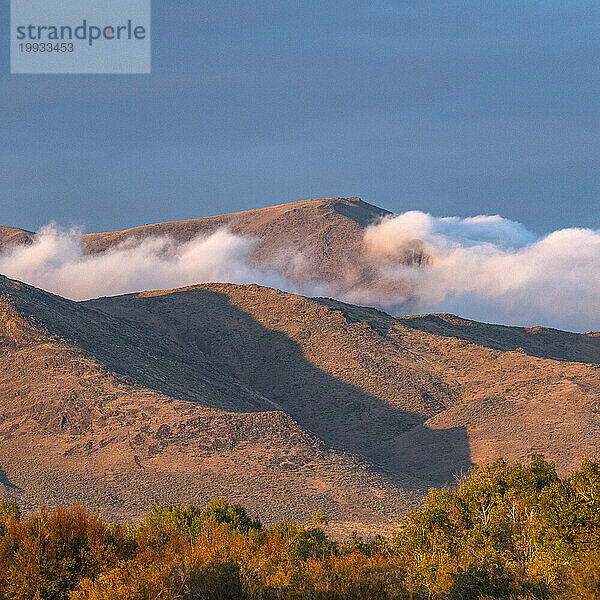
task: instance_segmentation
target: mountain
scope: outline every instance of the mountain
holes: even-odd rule
[[[253,267],[277,273],[290,287],[301,290],[317,288],[325,283],[329,292],[335,292],[336,297],[345,297],[348,292],[359,287],[366,290],[375,289],[382,294],[411,295],[405,284],[398,284],[382,283],[378,263],[364,246],[364,230],[392,213],[355,198],[320,198],[217,216],[146,225],[120,231],[84,234],[82,240],[84,252],[91,255],[103,253],[124,244],[136,244],[151,237],[167,237],[174,241],[176,246],[198,237],[206,237],[224,228],[235,234],[255,241],[251,259]],[[419,263],[426,259],[419,242],[415,241],[401,256],[394,256],[398,262]],[[31,242],[35,235],[19,230],[12,230],[15,241]],[[0,231],[0,251],[7,248],[9,237]]]
[[[5,226],[0,226],[0,251],[11,248],[18,245],[29,244],[33,241],[35,234],[25,230],[17,228]]]
[[[127,241],[144,239],[153,236],[167,236],[182,244],[199,235],[204,236],[223,228],[229,229],[232,233],[258,240],[254,256],[257,265],[279,271],[287,278],[295,280],[301,276],[303,280],[314,278],[329,281],[336,280],[341,270],[345,270],[359,259],[364,228],[391,213],[356,198],[323,198],[288,203],[269,207],[217,216],[147,225],[117,232],[88,234],[84,236],[84,248],[91,253],[103,252]],[[306,262],[302,264],[295,263],[292,259],[302,255]]]
[[[522,461],[533,452],[544,452],[565,473],[585,455],[597,454],[600,444],[600,337],[540,328],[525,329],[477,323],[446,314],[396,318],[381,312],[322,298],[308,298],[254,285],[206,284],[175,290],[146,292],[76,303],[0,276],[0,493],[15,497],[27,508],[80,500],[107,518],[138,518],[151,502],[205,502],[218,494],[242,501],[267,521],[276,515],[305,520],[318,507],[328,513],[339,531],[387,531],[398,517],[418,502],[430,486],[444,484],[475,463],[500,457]]]

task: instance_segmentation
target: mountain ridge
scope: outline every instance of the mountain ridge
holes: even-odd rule
[[[249,259],[250,266],[269,273],[275,273],[288,285],[297,289],[327,286],[341,295],[359,285],[364,288],[377,287],[380,279],[376,264],[364,244],[364,232],[367,227],[392,214],[388,211],[367,203],[356,197],[348,198],[334,197],[298,201],[234,213],[138,226],[119,231],[81,234],[80,240],[83,254],[89,256],[106,253],[114,249],[135,246],[150,238],[166,238],[173,243],[165,252],[176,252],[179,246],[197,239],[205,239],[219,231],[225,230],[249,243],[252,247]],[[423,249],[415,248],[406,250],[406,256],[397,258],[408,263],[423,261]],[[0,251],[10,249],[14,245],[4,245],[0,234]],[[34,235],[27,237],[27,244],[37,239]],[[405,286],[399,283],[397,291],[403,291]]]
[[[324,209],[329,208],[353,220],[364,227],[372,222],[374,217],[385,216],[393,213],[366,202],[358,197],[322,197],[295,201],[227,213],[167,221],[134,226],[120,230],[89,233],[83,235],[90,237],[99,236],[105,236],[113,234],[131,233],[163,226],[183,225],[210,220],[234,220],[246,217],[253,219],[259,215],[269,215],[269,213],[283,213],[309,207]],[[345,206],[351,210],[339,210]]]

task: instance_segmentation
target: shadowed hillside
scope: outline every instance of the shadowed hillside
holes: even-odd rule
[[[430,485],[442,485],[475,463],[499,456],[523,460],[533,451],[544,451],[563,472],[572,469],[584,454],[598,453],[600,375],[598,337],[485,325],[446,315],[401,318],[327,299],[312,299],[254,285],[206,284],[169,291],[148,292],[76,303],[0,277],[0,474],[0,493],[18,498],[28,507],[81,500],[110,518],[136,517],[152,502],[204,502],[220,494],[257,508],[266,521],[276,513],[301,520],[320,507],[343,529],[388,529],[390,522],[416,503]]]
[[[239,286],[215,284],[182,289],[174,293],[153,292],[89,302],[88,304],[131,322],[143,330],[157,325],[161,328],[157,336],[164,339],[175,335],[194,352],[196,347],[221,369],[274,402],[303,426],[334,448],[362,456],[393,473],[420,478],[392,449],[398,437],[449,406],[457,394],[426,365],[414,360],[410,353],[391,343],[371,327],[349,322],[340,311],[328,309],[313,300],[258,286]],[[456,446],[455,465],[469,466],[469,452],[464,434],[459,428],[436,433],[439,449]],[[442,480],[452,479],[453,470],[440,474]],[[443,457],[439,456],[433,461],[439,465]]]

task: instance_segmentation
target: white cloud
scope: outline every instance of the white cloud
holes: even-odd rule
[[[600,232],[587,229],[564,229],[539,238],[519,224],[498,216],[454,217],[437,218],[419,211],[413,211],[387,218],[365,230],[363,265],[370,274],[367,278],[341,272],[337,281],[319,282],[307,279],[310,261],[293,250],[284,248],[263,268],[257,268],[252,260],[256,240],[237,236],[226,230],[179,245],[169,238],[161,237],[133,240],[101,254],[84,254],[78,231],[62,231],[54,226],[43,227],[32,245],[15,248],[0,256],[0,273],[69,298],[79,300],[151,289],[165,289],[206,282],[257,283],[310,295],[332,296],[348,302],[378,307],[393,313],[451,312],[482,321],[519,325],[543,325],[578,331],[600,330]],[[284,270],[293,283],[281,276]]]
[[[496,216],[481,216],[464,219],[454,217],[436,218],[422,212],[411,212],[388,218],[368,228],[365,234],[366,246],[376,260],[382,281],[405,282],[410,285],[409,301],[412,309],[420,311],[454,312],[471,318],[511,324],[530,325],[535,323],[576,330],[600,329],[600,232],[587,229],[568,229],[556,231],[542,238],[538,238],[518,223]],[[423,251],[430,259],[422,265],[408,266],[398,260],[407,247],[413,247],[415,238],[421,241]],[[382,296],[377,303],[381,306],[395,306],[396,298]]]
[[[32,245],[19,247],[0,256],[0,271],[7,276],[74,300],[81,300],[107,295],[114,295],[145,290],[172,288],[204,282],[219,281],[246,283],[258,281],[271,286],[283,286],[280,278],[274,273],[256,270],[250,266],[250,258],[255,244],[254,240],[238,237],[225,230],[220,230],[207,237],[195,239],[185,244],[176,245],[167,237],[156,237],[130,241],[101,254],[84,254],[79,231],[64,232],[51,225],[40,230]]]

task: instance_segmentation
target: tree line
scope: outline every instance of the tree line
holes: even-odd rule
[[[6,499],[0,503],[0,600],[347,600],[457,600],[510,599],[519,600],[600,599],[600,461],[587,459],[566,479],[559,478],[553,465],[537,454],[526,464],[508,464],[502,460],[476,467],[451,488],[431,490],[422,506],[402,519],[394,536],[364,539],[354,533],[344,540],[333,540],[325,534],[327,518],[319,512],[307,523],[280,522],[265,527],[242,506],[218,498],[205,507],[187,506],[152,506],[140,524],[107,524],[81,507],[58,508],[22,519],[18,505]]]

